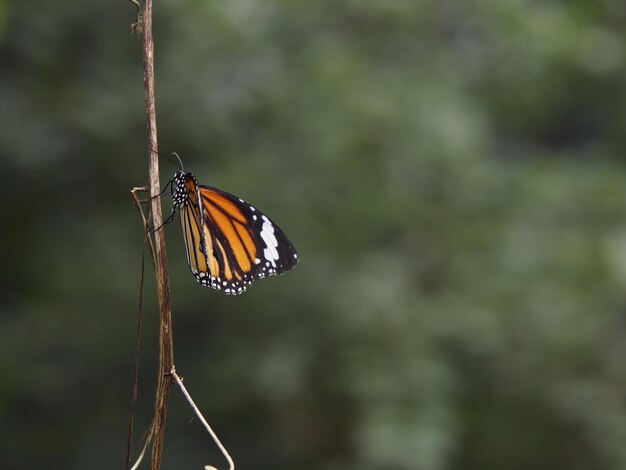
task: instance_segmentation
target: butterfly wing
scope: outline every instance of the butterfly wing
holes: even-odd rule
[[[228,294],[240,294],[255,280],[268,276],[281,274],[291,269],[298,261],[298,255],[294,247],[279,227],[260,211],[238,197],[216,188],[198,185],[191,174],[190,179],[185,183],[188,190],[187,203],[180,210],[188,261],[191,271],[201,284],[223,291]]]

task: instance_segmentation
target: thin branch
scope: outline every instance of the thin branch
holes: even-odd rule
[[[229,470],[234,470],[235,466],[231,457],[217,436],[203,416],[188,392],[181,379],[176,372],[175,368],[173,365],[170,372],[188,402],[215,442],[225,457],[229,464]],[[212,469],[215,467],[205,466],[206,470]]]
[[[141,333],[141,325],[143,306],[143,295],[145,264],[145,244],[148,244],[154,269],[156,270],[156,262],[155,251],[153,241],[149,231],[149,219],[150,215],[145,214],[142,206],[142,202],[139,198],[138,193],[148,193],[149,189],[146,185],[142,187],[135,187],[131,189],[131,196],[143,222],[144,242],[144,246],[142,253],[140,288],[139,300],[136,335],[135,356],[134,373],[133,383],[131,391],[131,404],[129,414],[129,420],[127,440],[127,450],[126,469],[135,470],[142,460],[149,445],[152,439],[153,427],[151,423],[145,439],[143,448],[137,460],[133,466],[130,466],[131,458],[132,438],[134,423],[134,419],[137,397],[139,366],[139,352]]]
[[[154,247],[156,263],[156,282],[160,321],[159,362],[159,371],[153,421],[152,470],[159,470],[162,458],[165,425],[171,380],[169,380],[169,372],[174,363],[169,278],[166,248],[163,230],[158,230],[154,235],[155,240]],[[137,15],[141,18],[143,33],[144,90],[146,111],[148,149],[158,151],[154,82],[154,47],[152,31],[152,0],[144,0],[143,15]],[[162,216],[161,201],[158,196],[160,192],[159,169],[158,155],[149,150],[149,176],[150,198],[153,226],[158,227],[162,225]]]
[[[136,325],[136,333],[135,356],[133,376],[133,382],[131,390],[131,403],[129,412],[129,416],[127,436],[127,445],[126,470],[130,469],[132,442],[132,438],[134,427],[134,421],[138,392],[139,369],[140,361],[140,349],[141,331],[143,307],[143,295],[145,267],[145,246],[150,236],[145,231],[144,240],[144,246],[142,250],[141,267],[138,311]]]
[[[152,470],[159,470],[162,459],[165,423],[172,376],[182,391],[187,400],[229,463],[229,470],[235,470],[234,462],[193,401],[176,372],[174,366],[170,292],[167,257],[163,230],[154,230],[154,244],[148,235],[149,244],[155,269],[160,318],[159,372],[153,419],[145,444],[132,470],[136,469],[143,459],[152,438]],[[154,47],[152,33],[152,0],[145,0],[142,10],[137,0],[129,0],[138,8],[137,21],[131,28],[135,30],[143,29],[144,90],[146,109],[147,135],[149,154],[149,180],[152,226],[161,228],[163,220],[160,198],[159,166],[154,85]],[[148,220],[143,211],[136,193],[146,188],[134,188],[131,192],[144,224],[144,230],[148,230]],[[214,467],[206,465],[205,470],[214,470]]]
[[[152,438],[154,426],[151,423],[149,433],[145,441],[144,445],[140,454],[136,461],[133,465],[130,470],[137,470],[143,459],[150,444]]]

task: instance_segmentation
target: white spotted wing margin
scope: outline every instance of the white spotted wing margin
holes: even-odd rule
[[[238,197],[217,188],[201,185],[197,185],[197,192],[200,202],[200,217],[206,239],[202,240],[203,254],[207,254],[207,265],[218,262],[220,276],[213,276],[210,271],[196,274],[197,281],[232,295],[242,294],[253,281],[269,276],[282,274],[293,268],[299,260],[298,253],[284,233],[270,218],[250,204]],[[243,219],[237,220],[229,210],[215,195],[221,196],[239,210]]]

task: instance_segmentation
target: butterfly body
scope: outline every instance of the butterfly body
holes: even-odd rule
[[[177,171],[172,181],[172,196],[175,208],[179,209],[186,248],[187,260],[192,273],[201,284],[234,295],[243,293],[252,282],[267,276],[278,275],[290,270],[298,261],[298,253],[279,227],[260,211],[240,198],[219,189],[199,184],[192,173]]]

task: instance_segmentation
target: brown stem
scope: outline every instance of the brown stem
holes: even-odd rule
[[[156,277],[157,292],[160,316],[159,367],[159,373],[153,423],[152,470],[158,470],[161,464],[166,416],[171,380],[169,373],[174,364],[170,293],[167,257],[164,235],[164,230],[156,230],[155,235]],[[152,33],[152,0],[145,0],[143,15],[143,43],[144,85],[147,125],[147,135],[149,154],[149,180],[153,225],[159,228],[162,224],[162,213],[160,196],[159,165],[158,155],[153,151],[158,151],[154,85],[154,49]]]

